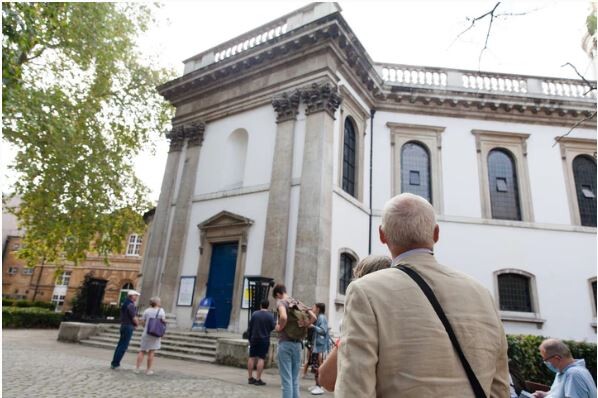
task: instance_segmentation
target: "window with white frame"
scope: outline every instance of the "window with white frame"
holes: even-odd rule
[[[132,234],[129,237],[126,253],[127,256],[139,256],[142,243],[142,235]]]
[[[478,156],[478,169],[480,181],[480,193],[483,218],[493,219],[533,222],[533,215],[527,161],[527,140],[530,134],[479,130],[471,130],[475,137]]]
[[[541,324],[545,321],[540,319],[535,277],[534,275],[525,271],[517,269],[502,269],[494,273],[495,277],[495,292],[497,296],[498,305],[502,320],[528,322]]]
[[[120,291],[119,298],[119,305],[123,303],[127,297],[128,295],[129,290],[133,290],[134,288],[133,284],[129,282],[126,282],[122,287]]]
[[[442,144],[442,134],[445,127],[388,122],[386,126],[390,127],[392,151],[392,181],[393,185],[392,194],[396,195],[405,192],[416,194],[425,198],[433,205],[439,215],[443,213],[441,156]]]
[[[22,274],[25,275],[32,275],[34,271],[34,268],[32,267],[24,267],[22,271]]]
[[[596,317],[597,305],[597,279],[596,277],[589,279],[590,295],[592,301],[592,305],[593,315],[595,319]]]
[[[60,312],[62,310],[64,303],[65,300],[65,296],[63,295],[55,295],[57,294],[53,295],[51,301],[55,306],[55,310],[56,312]]]
[[[56,279],[55,284],[59,286],[68,286],[70,281],[71,275],[71,271],[63,271],[62,273],[58,275]]]
[[[584,226],[596,227],[596,163],[595,159],[597,142],[596,139],[591,139],[571,137],[559,137],[558,140],[560,147],[561,157],[563,161],[563,168],[572,224]]]
[[[18,267],[9,267],[8,270],[8,274],[10,275],[14,275],[18,273]]]

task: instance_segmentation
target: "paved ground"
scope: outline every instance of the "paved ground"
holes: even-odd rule
[[[242,369],[161,358],[155,358],[155,375],[133,374],[135,354],[126,354],[120,370],[110,370],[109,365],[113,353],[107,350],[66,343],[56,342],[57,330],[16,330],[4,329],[3,336],[2,396],[6,398],[19,397],[53,397],[119,397],[128,396],[137,398],[152,397],[216,397],[231,398],[254,397],[265,398],[281,396],[279,375],[273,370],[267,370],[262,379],[268,384],[261,387],[246,385],[247,373]],[[305,397],[312,397],[306,388],[313,384],[313,380],[301,380],[301,394]],[[325,397],[333,397],[332,393],[326,393]]]

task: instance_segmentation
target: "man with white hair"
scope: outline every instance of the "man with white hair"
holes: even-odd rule
[[[120,331],[120,337],[116,347],[111,365],[111,369],[117,369],[120,367],[120,363],[127,350],[135,328],[139,323],[136,315],[137,311],[135,303],[140,294],[140,293],[134,290],[129,290],[126,298],[121,306],[120,317],[121,324]]]
[[[545,339],[539,347],[540,354],[545,364],[556,375],[549,392],[537,391],[532,396],[536,398],[595,398],[597,393],[596,386],[590,372],[586,369],[585,360],[581,359],[577,360],[573,358],[567,345],[561,341],[556,339]]]
[[[433,248],[440,235],[433,208],[424,198],[408,193],[404,193],[393,198],[385,205],[379,230],[381,242],[389,247],[393,260],[391,268],[372,273],[350,283],[345,300],[345,312],[339,355],[338,376],[335,388],[335,397],[385,398],[420,397],[509,397],[509,385],[506,338],[496,307],[488,290],[470,277],[438,263],[434,257]],[[417,273],[430,286],[450,324],[466,360],[478,381],[479,391],[474,394],[473,386],[438,314],[418,283],[397,266]]]

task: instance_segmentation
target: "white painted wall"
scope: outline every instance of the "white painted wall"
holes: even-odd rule
[[[227,144],[230,134],[241,127],[248,132],[248,141],[243,182],[242,186],[247,187],[264,184],[269,184],[274,151],[276,127],[274,109],[270,106],[264,106],[224,118],[207,124],[205,132],[205,136],[200,155],[195,191],[196,195],[218,192],[231,188],[226,180],[227,166],[226,156],[230,151]]]

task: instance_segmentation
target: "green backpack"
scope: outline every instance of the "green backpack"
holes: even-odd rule
[[[287,300],[288,304],[287,317],[287,322],[284,331],[290,339],[302,341],[307,337],[308,327],[300,327],[298,323],[299,320],[307,321],[310,317],[308,313],[309,308],[299,301],[289,297]]]

